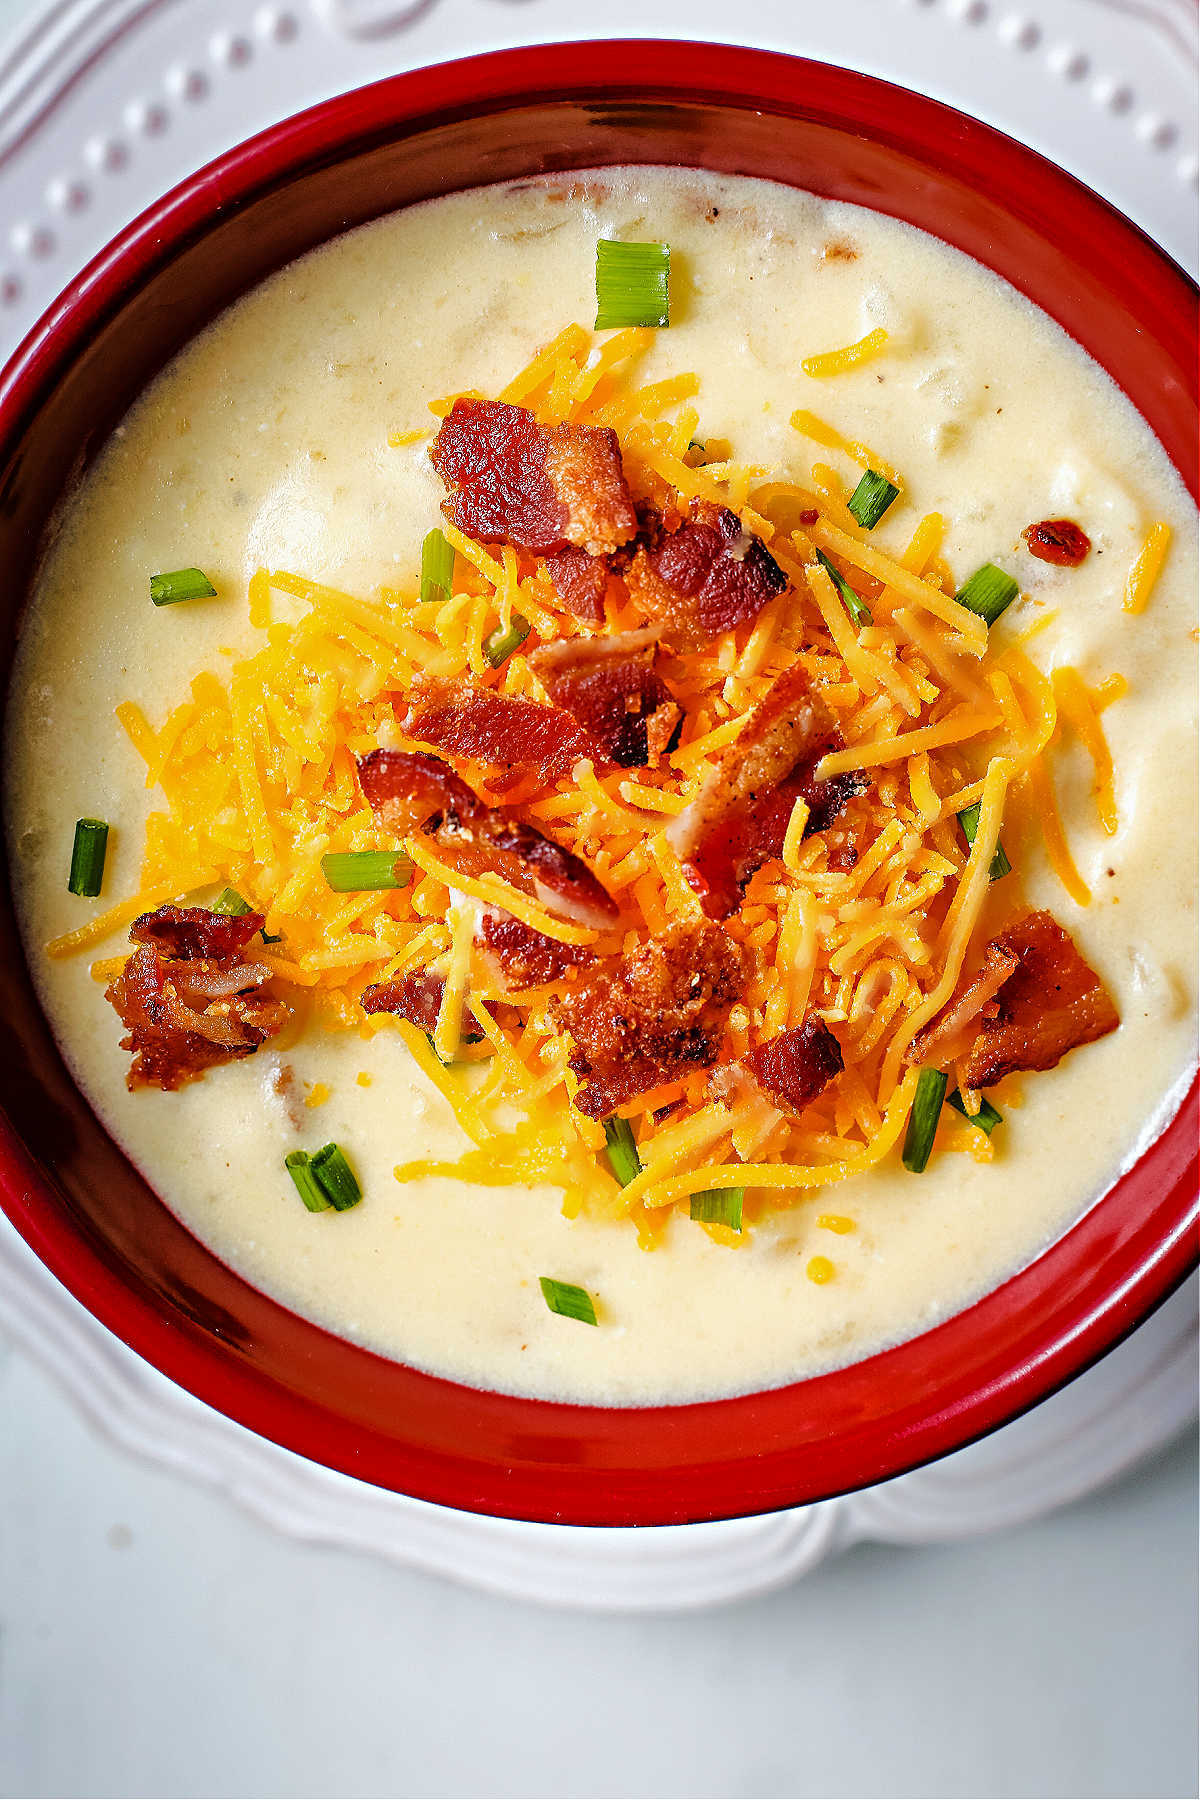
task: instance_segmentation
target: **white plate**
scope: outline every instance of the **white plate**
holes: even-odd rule
[[[54,1374],[100,1431],[130,1450],[218,1488],[280,1530],[301,1538],[353,1547],[518,1597],[578,1606],[634,1610],[700,1606],[779,1586],[854,1541],[935,1542],[1015,1524],[1085,1493],[1168,1440],[1195,1415],[1196,1289],[1194,1281],[1099,1366],[1021,1420],[955,1456],[883,1486],[792,1512],[714,1525],[635,1531],[546,1527],[478,1518],[384,1493],[311,1464],[247,1432],[173,1386],[111,1336],[52,1279],[4,1221],[0,1221],[0,1327]],[[503,45],[594,36],[594,22],[574,0],[304,0],[256,6],[221,0],[56,0],[40,7],[0,56],[0,355],[7,354],[71,275],[128,220],[187,173],[251,133],[310,103],[381,75]],[[860,68],[943,98],[1034,146],[1102,192],[1189,267],[1194,263],[1196,23],[1190,0],[846,0],[831,9],[780,1],[734,12],[724,0],[608,0],[602,24],[608,36],[677,36],[758,44]]]

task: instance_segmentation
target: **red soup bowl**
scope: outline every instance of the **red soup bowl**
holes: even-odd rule
[[[938,235],[997,271],[1058,321],[1123,387],[1196,491],[1191,284],[1135,227],[1068,176],[989,128],[923,98],[851,72],[754,51],[700,45],[591,43],[507,51],[401,76],[331,101],[269,130],[201,171],[142,216],[80,275],[25,341],[0,382],[0,545],[4,656],[9,659],[39,540],[58,499],[157,369],[228,302],[283,264],[346,228],[451,189],[574,167],[629,162],[689,165],[766,177],[880,210]],[[638,1409],[557,1404],[476,1390],[383,1358],[330,1335],[251,1287],[178,1223],[106,1134],[69,1076],[34,996],[5,891],[0,952],[0,1200],[18,1230],[70,1292],[141,1355],[215,1408],[294,1451],[383,1486],[459,1508],[534,1520],[616,1525],[692,1522],[785,1507],[881,1480],[961,1446],[1038,1401],[1112,1346],[1180,1282],[1194,1260],[1196,1091],[1138,1164],[1036,1261],[969,1309],[897,1348],[813,1380],[718,1402]]]

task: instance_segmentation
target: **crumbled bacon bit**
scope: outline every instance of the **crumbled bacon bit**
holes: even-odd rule
[[[596,961],[593,952],[585,947],[568,946],[551,939],[508,914],[498,910],[489,910],[482,915],[480,935],[486,950],[498,963],[507,983],[518,989],[540,986],[562,978],[570,970],[587,966]]]
[[[776,1036],[747,1053],[742,1060],[763,1089],[785,1109],[798,1114],[819,1095],[844,1066],[841,1048],[825,1022],[811,1013],[801,1025]]]
[[[667,835],[684,862],[685,874],[711,917],[725,917],[736,908],[743,888],[757,869],[782,853],[788,823],[796,799],[803,796],[811,809],[804,836],[828,829],[854,795],[862,791],[866,780],[856,771],[819,782],[814,772],[821,757],[840,743],[833,714],[813,688],[804,666],[796,661],[776,679],[733,744],[722,753],[696,799],[668,826]]]
[[[498,810],[469,821],[444,819],[433,835],[443,859],[467,878],[492,873],[540,902],[551,912],[568,921],[596,930],[610,929],[620,915],[617,905],[583,861],[565,848],[543,836],[529,824]]]
[[[744,954],[720,928],[707,923],[679,927],[661,939],[641,943],[623,959],[602,961],[583,975],[574,988],[553,1000],[551,1010],[556,1026],[574,1041],[569,1066],[582,1083],[574,1103],[586,1115],[600,1119],[638,1095],[692,1070],[709,1067],[715,1062],[727,1011],[739,994],[746,978]]]
[[[546,558],[545,566],[556,595],[576,618],[587,623],[602,623],[604,619],[604,604],[609,572],[606,557],[591,555],[583,549],[570,546]]]
[[[173,1090],[213,1066],[250,1054],[281,1029],[291,1015],[285,1004],[259,991],[273,976],[267,965],[246,960],[244,953],[251,937],[263,927],[264,915],[251,912],[234,917],[199,908],[163,907],[136,920],[130,933],[137,946],[120,975],[105,992],[129,1034],[120,1043],[134,1054],[126,1083],[131,1090],[150,1085]]]
[[[601,744],[569,713],[560,708],[457,681],[426,679],[409,690],[410,708],[402,724],[403,729],[453,756],[534,775],[546,786],[568,774],[579,758],[590,758],[601,770],[608,766]]]
[[[436,1028],[445,988],[444,976],[426,971],[416,971],[367,987],[361,997],[361,1004],[368,1014],[386,1013],[402,1017],[429,1034]],[[460,1032],[464,1042],[478,1042],[484,1034],[475,1015],[464,1005],[461,1017]]]
[[[806,526],[810,526],[816,523],[819,517],[819,512],[815,509],[802,509],[797,516],[800,524]]]
[[[644,654],[623,660],[601,655],[591,662],[545,674],[546,687],[554,704],[571,714],[602,747],[607,758],[622,768],[642,767],[665,752],[677,732],[683,715],[662,678],[655,672],[652,657]]]
[[[1067,519],[1042,520],[1025,528],[1022,535],[1030,552],[1035,558],[1054,565],[1072,567],[1079,566],[1086,558],[1091,548],[1091,540],[1074,521]]]
[[[1016,1071],[1043,1071],[1054,1067],[1067,1052],[1101,1038],[1117,1028],[1121,1020],[1107,989],[1079,952],[1071,937],[1047,911],[1034,911],[1014,923],[989,943],[989,952],[1016,958],[1017,966],[982,1014],[978,1036],[965,1060],[958,1065],[960,1082],[981,1089]]]
[[[442,424],[430,452],[434,468],[450,490],[444,511],[463,534],[485,542],[511,542],[537,554],[548,555],[572,545],[597,555],[624,544],[637,530],[636,514],[622,468],[619,443],[613,430],[565,423],[545,428],[528,409],[496,401],[459,398]]]
[[[444,761],[430,754],[378,749],[359,759],[357,766],[361,789],[374,814],[392,831],[403,837],[435,817],[442,816],[470,819],[486,812],[487,807]]]
[[[745,531],[736,513],[705,501],[693,501],[689,516],[673,530],[664,528],[668,522],[643,518],[644,535],[624,575],[630,595],[653,622],[662,623],[668,640],[676,650],[688,651],[706,647],[723,633],[757,616],[766,603],[787,588],[787,579],[759,538]]]

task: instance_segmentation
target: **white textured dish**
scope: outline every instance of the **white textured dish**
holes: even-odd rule
[[[644,1610],[705,1605],[776,1587],[857,1540],[930,1543],[1014,1524],[1086,1493],[1168,1440],[1195,1414],[1196,1284],[1192,1282],[1122,1347],[1065,1391],[982,1443],[884,1486],[793,1512],[719,1524],[647,1531],[587,1530],[475,1518],[385,1493],[312,1465],[251,1434],[183,1393],[130,1353],[64,1291],[0,1219],[0,1328],[50,1370],[97,1427],[122,1446],[220,1488],[270,1524],[294,1536],[365,1550],[514,1596],[598,1608]],[[124,224],[177,180],[254,131],[331,94],[396,71],[505,45],[592,36],[574,0],[301,0],[261,6],[218,0],[49,0],[0,52],[0,355],[6,354],[76,270]],[[1189,0],[850,0],[819,18],[807,7],[763,4],[731,34],[728,7],[707,0],[610,0],[603,22],[606,34],[736,40],[862,68],[956,104],[1028,143],[1100,190],[1186,265],[1194,266],[1196,22]]]

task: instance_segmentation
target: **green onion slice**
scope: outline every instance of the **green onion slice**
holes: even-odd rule
[[[434,601],[443,603],[450,598],[454,568],[454,551],[440,529],[435,527],[425,537],[422,547],[420,582],[420,598],[422,602]]]
[[[350,892],[402,888],[406,886],[411,878],[412,864],[406,852],[389,850],[325,854],[320,861],[327,885],[335,892]]]
[[[960,1092],[956,1089],[948,1098],[948,1104],[968,1119],[968,1123],[979,1126],[989,1137],[996,1126],[1003,1122],[1003,1117],[985,1097],[981,1096],[980,1109],[976,1115],[968,1113]]]
[[[689,1206],[690,1216],[693,1221],[708,1224],[721,1224],[736,1232],[741,1232],[745,1188],[705,1189],[691,1196]]]
[[[593,1299],[584,1288],[541,1275],[539,1282],[547,1307],[553,1313],[595,1326],[597,1321]]]
[[[259,933],[263,943],[269,945],[277,944],[283,942],[283,936],[270,934],[264,929]]]
[[[102,887],[109,827],[106,822],[92,818],[80,818],[75,825],[68,886],[70,892],[81,897],[97,897]]]
[[[619,327],[665,327],[669,325],[669,292],[670,246],[662,242],[630,243],[599,239],[596,250],[597,330]]]
[[[969,847],[973,845],[976,837],[981,811],[981,802],[977,802],[957,814],[957,818]],[[989,881],[996,881],[1011,872],[1011,864],[1002,846],[998,844],[989,868]]]
[[[866,604],[836,568],[826,554],[819,549],[815,552],[819,562],[833,582],[853,622],[858,626],[869,625],[873,622],[872,615]]]
[[[210,910],[215,913],[230,916],[242,916],[252,910],[249,904],[239,892],[227,886],[212,903]]]
[[[330,1209],[332,1202],[324,1191],[312,1169],[309,1153],[301,1149],[288,1154],[285,1158],[285,1165],[295,1185],[306,1208],[311,1212],[319,1212]]]
[[[630,1122],[625,1119],[613,1117],[605,1120],[606,1153],[613,1172],[622,1186],[628,1185],[643,1170]]]
[[[329,1142],[311,1155],[309,1167],[311,1172],[331,1206],[338,1211],[349,1210],[360,1202],[363,1196],[361,1187],[343,1152],[336,1143]]]
[[[955,597],[959,603],[983,618],[989,626],[994,623],[1019,594],[1019,584],[1015,579],[993,564],[985,563],[968,580]]]
[[[874,528],[900,492],[895,485],[873,470],[868,469],[861,478],[854,492],[847,503],[848,509],[862,527],[869,530]]]
[[[206,575],[199,569],[194,567],[150,576],[150,598],[155,606],[164,606],[199,598],[216,596],[216,589]]]
[[[931,1152],[948,1082],[948,1074],[928,1067],[921,1071],[902,1151],[902,1163],[911,1173],[924,1172]]]
[[[525,641],[531,629],[530,622],[520,613],[512,613],[509,629],[505,632],[498,627],[483,641],[483,651],[492,667],[499,668],[516,649]]]

